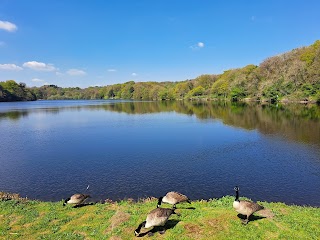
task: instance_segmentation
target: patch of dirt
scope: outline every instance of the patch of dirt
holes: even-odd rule
[[[265,209],[258,211],[257,214],[264,217],[268,218],[272,218],[276,215],[269,209]]]
[[[201,234],[202,230],[201,229],[198,225],[190,223],[186,224],[185,223],[184,227],[187,232],[188,233],[192,233]]]
[[[106,230],[106,232],[114,231],[112,230],[117,227],[122,223],[129,220],[130,218],[130,214],[120,211],[117,211],[110,219],[109,222],[111,223],[109,227]]]
[[[183,226],[185,229],[187,233],[186,233],[190,238],[197,239],[201,238],[201,237],[203,233],[203,231],[200,226],[197,225],[192,223],[188,223]]]
[[[224,230],[226,228],[226,224],[227,224],[225,220],[220,218],[212,218],[214,219],[209,219],[206,221],[205,222],[206,225],[210,226],[211,231],[216,232]]]
[[[280,208],[279,210],[282,214],[287,215],[288,214],[288,210],[284,208]]]
[[[203,239],[204,236],[210,237],[213,239],[218,234],[222,231],[224,231],[229,228],[228,227],[228,223],[225,215],[222,215],[215,218],[204,219],[200,224],[190,223],[185,223],[184,227],[187,233],[188,237],[191,237],[193,239]]]

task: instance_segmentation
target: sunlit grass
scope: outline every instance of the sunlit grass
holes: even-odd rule
[[[156,207],[157,199],[148,199],[137,202],[125,201],[111,203],[87,205],[79,208],[73,208],[69,206],[63,207],[61,202],[50,202],[11,200],[0,200],[0,239],[111,239],[115,240],[122,239],[135,239],[134,231],[139,224],[145,220],[147,213]],[[233,197],[226,196],[220,199],[215,199],[208,201],[193,201],[191,205],[187,203],[178,204],[176,212],[181,216],[172,215],[166,226],[168,228],[165,234],[161,235],[157,232],[151,237],[143,237],[150,239],[267,239],[317,239],[320,235],[320,212],[319,208],[297,206],[289,206],[282,203],[275,203],[259,202],[271,211],[266,217],[254,218],[247,226],[243,225],[232,207]],[[165,203],[163,207],[171,207]],[[254,215],[259,217],[259,212]],[[141,231],[147,232],[148,228]]]

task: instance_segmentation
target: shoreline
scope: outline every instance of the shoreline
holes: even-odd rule
[[[158,198],[153,196],[149,196],[149,197],[140,198],[136,199],[132,198],[126,198],[115,200],[109,199],[109,198],[97,200],[95,201],[90,201],[90,197],[86,202],[89,202],[95,204],[115,203],[124,202],[132,203],[132,204],[144,202],[148,201],[154,201],[158,200]],[[46,203],[58,203],[65,199],[62,199],[59,201],[48,201],[37,199],[30,198],[26,197],[21,197],[19,193],[13,193],[0,191],[0,201],[8,201],[13,200],[25,202],[28,201],[34,201]],[[292,203],[292,204],[284,202],[270,202],[263,200],[259,200],[259,202],[264,202],[274,204],[283,204],[287,206],[300,207],[320,208],[320,204],[319,206],[303,204],[296,204]],[[191,202],[208,202],[218,200],[227,197],[235,198],[231,195],[227,195],[225,196],[221,196],[220,198],[198,199],[191,199]],[[241,198],[245,199],[249,199],[244,196]]]

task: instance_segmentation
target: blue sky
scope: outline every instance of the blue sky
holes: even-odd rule
[[[242,67],[252,63],[257,65],[267,58],[296,48],[309,45],[320,38],[320,0],[302,0],[238,1],[234,0],[224,1],[202,0],[99,0],[0,0],[0,82],[12,79],[18,82],[23,82],[30,86],[41,86],[45,84],[55,84],[62,87],[74,87],[103,86],[132,80],[136,82],[153,81],[180,81],[194,78],[202,74],[218,74],[228,69]]]

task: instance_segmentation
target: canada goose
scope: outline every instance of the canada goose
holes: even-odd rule
[[[158,200],[157,208],[158,206],[159,208],[162,202],[166,203],[173,204],[173,208],[175,209],[176,208],[176,204],[183,202],[188,202],[190,205],[191,203],[188,197],[180,193],[171,191],[173,192],[168,192],[164,197],[160,197]]]
[[[157,208],[153,210],[147,215],[146,221],[142,222],[134,232],[136,236],[139,236],[140,231],[142,227],[147,228],[153,227],[157,226],[164,226],[165,224],[168,220],[172,213],[173,214],[177,214],[174,209],[164,208]],[[159,233],[163,234],[165,232],[165,228],[163,227],[163,230]]]
[[[253,213],[258,211],[264,209],[264,207],[256,203],[249,201],[240,201],[239,198],[239,187],[237,186],[233,189],[236,191],[236,195],[235,200],[233,203],[233,208],[239,213],[246,216],[246,218],[243,223],[246,224],[249,222],[249,218]]]
[[[65,200],[63,204],[64,207],[67,203],[70,204],[75,204],[75,206],[82,204],[86,199],[91,197],[90,195],[86,194],[75,194]]]

